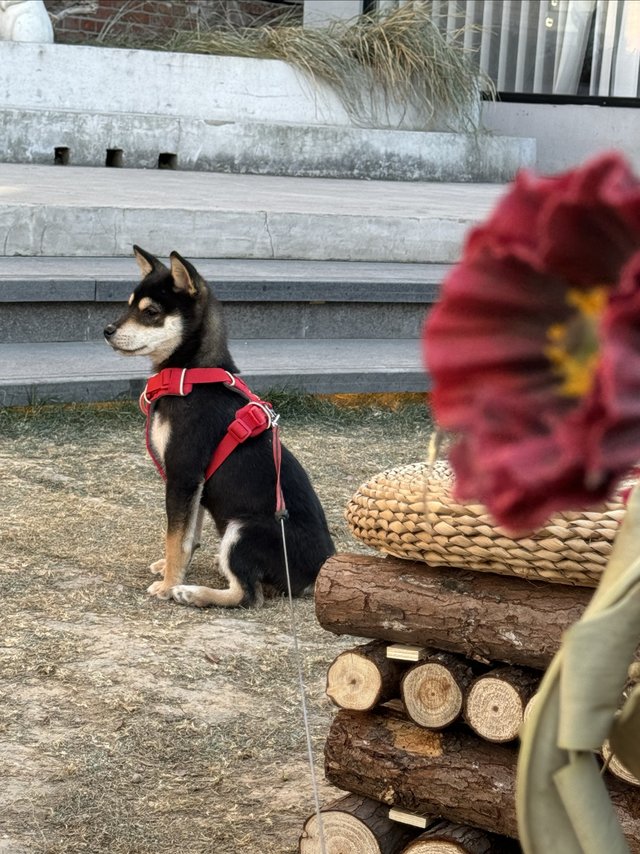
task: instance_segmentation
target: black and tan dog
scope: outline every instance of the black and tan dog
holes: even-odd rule
[[[287,590],[280,523],[275,519],[276,471],[272,444],[273,432],[270,428],[239,445],[208,480],[204,476],[214,452],[247,399],[222,382],[195,384],[187,396],[172,394],[154,401],[149,414],[148,439],[150,451],[165,474],[167,526],[165,556],[149,568],[164,577],[147,588],[150,594],[190,605],[249,606],[262,602],[262,585],[281,591]],[[193,266],[175,252],[170,255],[170,268],[137,246],[133,251],[144,278],[131,295],[126,313],[103,331],[109,344],[122,355],[148,355],[157,373],[165,369],[220,368],[234,376],[237,370],[229,351],[221,305]],[[281,488],[289,515],[285,525],[292,593],[299,594],[313,583],[322,564],[334,551],[323,509],[300,462],[283,446],[281,464]],[[182,583],[193,553],[199,543],[204,509],[211,513],[221,538],[218,559],[219,568],[229,581],[228,590]]]

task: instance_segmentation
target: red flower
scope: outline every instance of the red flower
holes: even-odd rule
[[[468,237],[462,259],[444,283],[441,299],[425,325],[425,359],[434,383],[433,406],[437,423],[457,436],[450,458],[456,473],[458,497],[484,502],[500,524],[520,532],[539,526],[554,511],[599,502],[611,493],[619,479],[640,460],[640,184],[620,157],[610,153],[566,174],[547,178],[521,172],[486,224],[474,229]]]

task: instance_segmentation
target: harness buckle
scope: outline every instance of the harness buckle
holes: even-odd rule
[[[246,406],[251,407],[251,406],[256,407],[263,412],[267,419],[267,426],[263,429],[269,429],[273,426],[276,426],[279,420],[279,416],[275,413],[270,404],[260,401],[252,401]]]
[[[178,396],[185,396],[192,390],[192,384],[186,382],[187,369],[172,368],[162,370],[160,375],[161,379],[161,389],[164,394]]]
[[[176,396],[186,396],[192,390],[193,384],[187,381],[188,368],[167,368],[152,376],[148,381],[143,393],[145,404],[149,405],[158,397],[167,395]]]
[[[228,433],[232,435],[240,443],[242,443],[252,435],[252,428],[248,426],[243,419],[236,417],[236,420],[229,425],[228,429]]]
[[[266,405],[261,403],[252,401],[247,404],[236,412],[235,420],[229,425],[228,432],[240,443],[251,437],[258,435],[271,427],[273,422],[271,411]]]

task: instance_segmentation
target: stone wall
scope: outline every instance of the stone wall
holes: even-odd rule
[[[198,27],[235,26],[252,26],[273,22],[287,12],[302,22],[302,0],[194,0],[45,0],[45,5],[52,19],[56,43],[90,44],[114,38],[138,41],[141,47],[150,42],[166,40],[175,30],[192,30]]]

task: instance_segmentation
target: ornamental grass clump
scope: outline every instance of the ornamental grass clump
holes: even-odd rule
[[[539,527],[553,511],[593,505],[610,495],[620,479],[640,462],[640,182],[618,154],[605,154],[581,167],[554,177],[541,177],[522,171],[487,222],[469,233],[461,260],[444,283],[441,301],[432,312],[425,327],[425,358],[434,383],[433,406],[436,423],[457,436],[450,454],[460,499],[483,501],[500,524],[519,533]]]
[[[480,92],[493,93],[493,84],[474,64],[472,56],[462,48],[455,33],[450,41],[440,31],[432,15],[430,4],[407,4],[388,13],[371,13],[346,22],[336,21],[324,29],[282,25],[179,34],[166,47],[172,50],[284,60],[314,78],[327,84],[337,92],[352,118],[362,125],[390,126],[389,106],[398,103],[418,114],[423,130],[438,120],[475,130]]]

